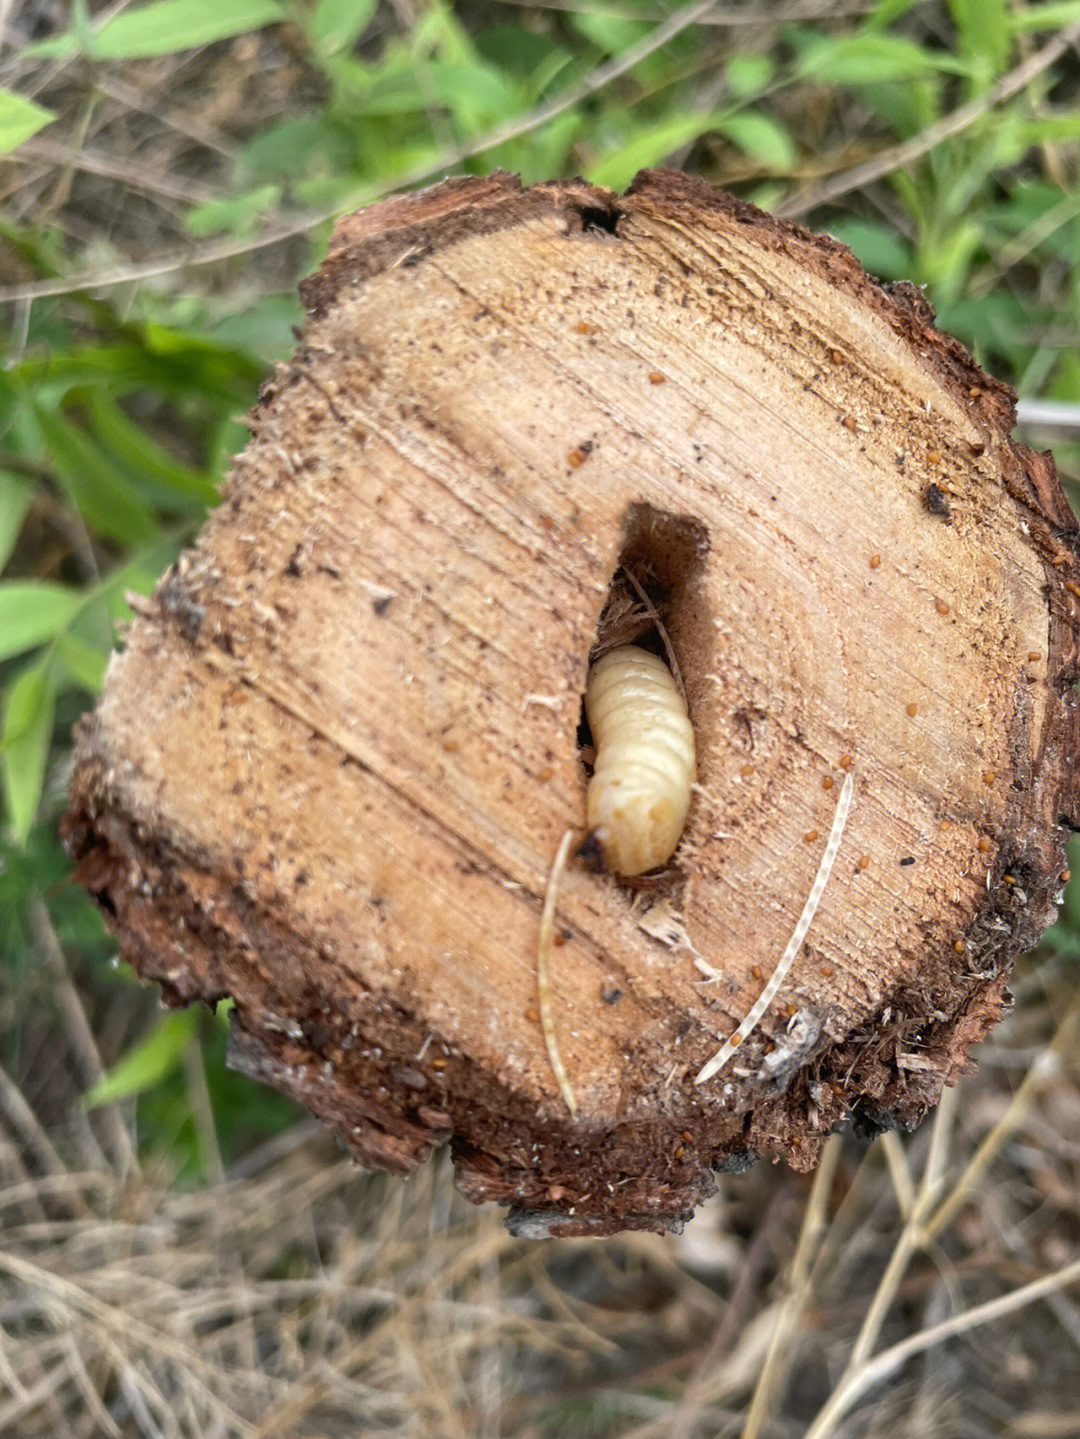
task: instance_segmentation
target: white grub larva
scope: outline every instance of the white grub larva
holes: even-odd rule
[[[659,656],[631,644],[612,649],[598,659],[589,672],[585,700],[586,714],[596,749],[595,770],[588,789],[587,812],[589,828],[606,868],[623,876],[636,876],[667,862],[677,845],[686,820],[695,773],[695,738],[684,701],[670,670]]]

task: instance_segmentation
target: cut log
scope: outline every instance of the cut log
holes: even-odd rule
[[[1068,829],[1079,822],[1076,693],[1080,593],[1077,529],[1050,460],[1011,441],[1015,396],[933,326],[930,305],[914,286],[877,284],[842,246],[672,172],[644,172],[622,197],[577,181],[522,188],[510,175],[452,181],[342,219],[322,270],[302,288],[309,317],[297,355],[265,385],[219,509],[132,623],[95,713],[81,724],[66,839],[132,965],[174,1004],[232,996],[236,1063],[314,1109],[366,1163],[404,1174],[447,1141],[467,1196],[509,1204],[519,1233],[598,1233],[677,1224],[713,1187],[713,1174],[767,1150],[807,1169],[840,1119],[912,1126],[969,1065],[968,1050],[1003,1013],[1009,964],[1056,916]],[[581,708],[591,653],[611,643],[637,642],[676,662],[695,734],[696,780],[683,838],[664,869],[631,881],[572,858],[557,887],[550,967],[551,1034],[542,1027],[537,973],[542,908],[554,855],[566,830],[583,840],[591,742]],[[708,1065],[753,1008],[787,947],[791,965],[743,1043]],[[820,900],[802,942],[792,939],[813,887]],[[815,886],[831,836],[832,872]]]

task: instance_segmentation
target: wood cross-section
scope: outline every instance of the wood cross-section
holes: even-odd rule
[[[1077,822],[1077,530],[1050,461],[1012,442],[1013,396],[934,326],[921,291],[872,281],[844,248],[679,175],[647,171],[623,197],[575,181],[523,188],[509,175],[460,180],[380,204],[340,222],[324,267],[303,289],[310,316],[296,355],[265,385],[219,509],[131,626],[96,713],[83,723],[66,833],[132,964],[176,1002],[232,995],[240,1063],[310,1105],[368,1162],[403,1172],[450,1139],[465,1192],[514,1204],[553,1233],[671,1224],[709,1192],[712,1170],[768,1148],[808,1168],[831,1125],[855,1109],[876,1122],[912,1122],[966,1066],[969,1047],[1000,1017],[1009,962],[1053,919],[1068,825]],[[697,777],[683,838],[656,883],[636,885],[572,860],[559,883],[550,962],[551,1020],[577,1114],[563,1102],[537,1009],[537,956],[544,889],[561,836],[586,830],[582,696],[603,613],[624,566],[653,581],[694,729]],[[694,1079],[751,1010],[796,928],[843,794],[851,807],[810,927],[760,1019],[708,1083]]]

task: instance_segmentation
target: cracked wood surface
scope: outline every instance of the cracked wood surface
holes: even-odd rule
[[[132,624],[96,712],[81,728],[67,840],[118,931],[123,954],[174,1002],[234,996],[236,1064],[294,1094],[342,1133],[361,1160],[404,1172],[451,1139],[464,1192],[517,1205],[520,1232],[597,1232],[674,1223],[711,1189],[711,1170],[768,1149],[808,1168],[831,1124],[854,1110],[878,1122],[912,1123],[965,1068],[968,1050],[1001,1015],[1009,962],[1053,920],[1068,821],[1077,821],[1075,668],[1079,583],[1075,525],[1050,461],[1011,442],[1012,395],[934,327],[920,291],[870,280],[844,248],[681,176],[646,171],[623,197],[573,181],[521,189],[509,175],[452,181],[341,220],[322,270],[303,287],[310,317],[297,354],[265,385],[220,507]],[[559,1046],[579,1105],[573,1122],[556,1088],[536,1013],[536,950],[544,883],[561,833],[584,822],[585,776],[576,740],[589,653],[612,578],[630,548],[671,590],[666,619],[695,725],[699,782],[673,872],[641,894],[573,865],[560,886],[552,981]],[[693,1078],[748,1011],[789,938],[812,882],[846,771],[855,775],[851,812],[819,911],[774,1003],[737,1055],[706,1085]]]

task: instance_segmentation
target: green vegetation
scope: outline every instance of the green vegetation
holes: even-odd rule
[[[220,11],[203,0],[156,0],[119,10],[75,0],[64,34],[23,35],[0,70],[0,140],[8,205],[0,224],[6,352],[0,375],[0,889],[4,959],[19,982],[34,924],[49,923],[97,995],[114,993],[109,946],[88,903],[68,884],[56,840],[74,719],[94,701],[129,591],[144,592],[196,531],[244,434],[242,417],[274,360],[287,356],[300,315],[294,285],[317,264],[336,213],[452,171],[517,170],[526,182],[576,173],[619,188],[642,166],[672,163],[845,239],[873,274],[925,283],[943,325],[1025,393],[1080,403],[1080,112],[1075,54],[1080,4],[955,0],[944,6],[884,0],[827,18],[742,24],[729,6],[712,22],[704,4],[669,9],[644,0],[553,6],[419,4],[411,14],[367,0],[234,0]],[[140,1094],[140,1134],[154,1134],[184,1174],[204,1174],[215,1145],[229,1158],[244,1131],[283,1122],[292,1112],[221,1070],[221,1023],[182,1016],[158,1022],[149,1035],[114,1025],[111,1082],[95,1098]],[[216,1137],[190,1119],[193,1040],[213,1051],[206,1072]],[[1072,896],[1051,941],[1064,958],[1080,947],[1080,904]],[[1063,444],[1058,462],[1075,474],[1080,454]],[[3,1040],[17,1066],[17,1022]]]

